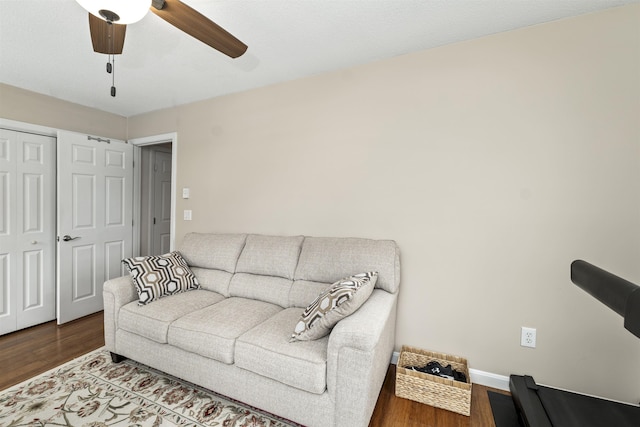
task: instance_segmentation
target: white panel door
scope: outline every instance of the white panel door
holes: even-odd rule
[[[0,129],[0,334],[24,328],[55,319],[55,229],[54,225],[55,211],[55,138]]]
[[[102,289],[105,281],[126,274],[121,260],[132,255],[133,147],[118,140],[95,139],[84,134],[60,131],[58,135],[58,262],[58,324],[64,323],[103,309]]]
[[[152,255],[158,255],[170,252],[171,196],[171,178],[172,154],[161,151],[154,151],[155,160],[154,165],[154,217],[152,239]]]
[[[18,282],[13,273],[16,269],[17,249],[16,251],[17,238],[14,232],[16,210],[17,194],[15,182],[17,182],[16,143],[13,132],[0,129],[0,335],[17,330],[17,297],[16,286],[11,285]]]

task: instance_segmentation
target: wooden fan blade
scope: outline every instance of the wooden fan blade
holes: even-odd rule
[[[126,30],[126,25],[116,24],[111,24],[89,13],[89,18],[90,32],[94,51],[99,53],[110,54],[120,54],[122,53]]]
[[[228,32],[194,9],[178,0],[166,0],[153,3],[165,4],[160,10],[154,6],[150,8],[153,13],[177,28],[208,45],[232,58],[240,57],[247,50],[247,46]]]

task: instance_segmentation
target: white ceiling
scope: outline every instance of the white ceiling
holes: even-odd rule
[[[353,66],[425,49],[640,1],[636,0],[266,0],[183,0],[249,45],[248,51],[239,59],[230,59],[178,30],[151,13],[139,22],[128,26],[123,54],[116,57],[115,70],[116,98],[110,96],[111,77],[105,71],[107,56],[92,52],[87,14],[74,0],[0,0],[0,82],[125,116],[129,116],[280,82]]]

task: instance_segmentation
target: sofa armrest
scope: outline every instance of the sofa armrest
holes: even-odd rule
[[[104,283],[103,291],[104,313],[104,322],[105,344],[106,348],[110,351],[115,352],[115,332],[117,328],[117,324],[118,314],[121,307],[137,299],[138,295],[134,285],[131,280],[130,276],[126,275],[118,278],[112,279]]]
[[[334,422],[336,426],[367,426],[375,405],[390,363],[395,343],[395,332],[397,295],[376,288],[366,303],[355,313],[339,322],[331,332],[328,345],[327,370],[327,389],[336,406]]]

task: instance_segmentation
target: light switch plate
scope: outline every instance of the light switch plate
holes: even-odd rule
[[[182,191],[182,198],[184,199],[188,199],[190,196],[190,189],[188,188],[183,188]]]
[[[184,215],[183,219],[187,221],[193,220],[192,219],[192,211],[190,210],[184,210]]]

